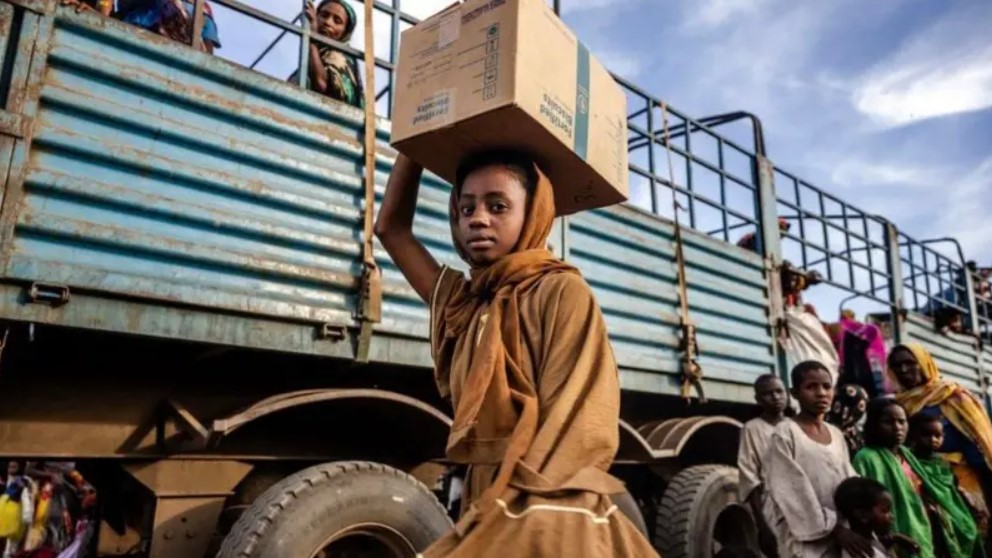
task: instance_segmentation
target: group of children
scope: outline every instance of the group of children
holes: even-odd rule
[[[799,364],[791,371],[792,394],[800,411],[790,418],[787,392],[781,380],[772,375],[761,376],[755,383],[755,397],[762,414],[745,425],[739,455],[741,500],[750,506],[758,523],[760,547],[766,556],[782,558],[850,557],[855,558],[911,557],[984,558],[984,547],[974,513],[959,490],[949,465],[936,453],[943,441],[943,423],[937,415],[920,413],[910,418],[894,397],[880,396],[868,403],[863,447],[851,457],[843,432],[825,420],[835,395],[831,372],[819,362],[811,361]]]

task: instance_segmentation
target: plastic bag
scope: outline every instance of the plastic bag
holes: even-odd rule
[[[20,541],[24,534],[25,525],[23,521],[23,508],[19,499],[13,500],[8,494],[4,494],[0,499],[0,538],[5,538],[12,541]]]

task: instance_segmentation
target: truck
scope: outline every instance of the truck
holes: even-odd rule
[[[99,507],[96,555],[199,558],[203,556],[412,557],[452,525],[458,470],[443,455],[452,413],[433,385],[427,310],[371,235],[369,198],[379,199],[396,154],[389,146],[388,113],[368,126],[363,111],[108,17],[45,0],[0,0],[0,455],[7,460],[70,462],[96,489]],[[938,250],[938,241],[912,239],[883,217],[867,213],[771,163],[758,117],[743,112],[693,119],[617,75],[629,98],[630,171],[637,201],[558,219],[551,242],[554,253],[579,267],[602,307],[618,363],[622,392],[621,443],[612,472],[627,484],[620,504],[666,558],[707,558],[724,545],[756,545],[755,521],[737,494],[736,456],[742,422],[754,416],[752,382],[762,373],[787,377],[782,270],[820,270],[820,286],[861,304],[893,342],[919,341],[933,352],[943,372],[988,401],[992,350],[979,340],[992,332],[987,302],[977,297],[962,255]],[[440,262],[459,268],[447,223],[448,185],[428,175],[423,182],[414,231]],[[378,72],[390,76],[400,29],[416,21],[390,4],[374,2],[375,11],[390,22],[391,57],[374,61]],[[212,2],[310,42],[309,30],[234,0]],[[966,333],[938,332],[925,312],[936,300],[966,315]],[[366,166],[366,129],[375,130],[372,164]],[[719,132],[731,126],[747,130],[745,142]],[[735,244],[744,233],[753,233],[754,251]],[[393,93],[387,81],[378,98],[387,106]],[[198,25],[202,25],[203,0],[196,0]]]

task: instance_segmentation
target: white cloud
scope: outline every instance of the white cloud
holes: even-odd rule
[[[735,18],[760,11],[769,0],[702,0],[693,4],[688,14],[685,23],[686,28],[708,28],[721,26]]]
[[[922,120],[992,107],[992,44],[988,40],[988,31],[992,26],[992,6],[986,4],[970,10],[956,11],[911,39],[893,55],[879,63],[864,76],[852,96],[852,101],[857,110],[882,126],[899,126]]]
[[[933,186],[946,177],[946,169],[903,162],[870,161],[857,159],[846,159],[832,166],[831,177],[832,182],[843,188],[858,187],[868,184],[872,186],[927,187]],[[915,195],[921,195],[918,191]]]

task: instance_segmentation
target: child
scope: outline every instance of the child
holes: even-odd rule
[[[872,542],[872,558],[891,558],[889,551],[883,541],[889,542],[889,546],[899,545],[907,554],[915,554],[919,552],[919,546],[911,539],[891,532],[893,521],[892,509],[893,503],[892,498],[883,485],[872,479],[860,477],[851,477],[842,482],[835,493],[835,506],[840,516],[847,521],[852,531]],[[843,558],[850,558],[845,552]]]
[[[834,501],[834,493],[842,480],[856,475],[850,464],[849,456],[843,434],[835,427],[824,422],[824,416],[831,406],[833,395],[832,375],[822,363],[806,360],[791,371],[792,395],[798,402],[800,411],[795,418],[782,421],[776,428],[763,464],[763,485],[767,493],[763,508],[765,519],[777,538],[779,558],[837,557],[841,548],[856,556],[871,556],[871,541],[854,533],[838,522]]]
[[[347,104],[360,108],[364,108],[364,92],[357,61],[355,57],[336,48],[317,42],[310,42],[308,88]],[[324,0],[315,8],[312,2],[308,0],[305,13],[313,33],[325,36],[341,43],[348,43],[357,24],[356,14],[353,8],[343,0]],[[288,80],[293,82],[298,81],[298,69]]]
[[[438,390],[451,399],[455,412],[447,451],[450,460],[469,465],[462,496],[464,512],[454,530],[423,552],[426,558],[551,557],[654,557],[658,555],[630,520],[617,511],[609,496],[625,491],[623,484],[607,473],[618,447],[619,394],[618,373],[603,318],[590,289],[576,269],[554,257],[546,247],[555,216],[553,186],[528,156],[512,152],[486,152],[468,158],[460,164],[449,203],[449,220],[455,249],[471,268],[470,276],[439,265],[411,231],[422,168],[401,154],[397,157],[375,225],[376,234],[413,289],[429,305],[431,342]]]
[[[942,419],[937,415],[920,413],[909,419],[909,447],[915,456],[924,475],[929,479],[934,500],[952,502],[951,507],[958,509],[969,509],[981,533],[989,518],[977,510],[985,509],[984,501],[980,507],[969,503],[957,484],[957,480],[949,464],[935,453],[942,446],[944,438]],[[977,544],[981,544],[980,536]]]
[[[763,495],[761,484],[762,462],[776,427],[783,419],[788,400],[783,382],[774,374],[767,374],[759,377],[754,383],[755,399],[761,410],[761,414],[744,425],[738,453],[739,497],[741,502],[747,502],[751,508],[758,523],[760,546],[765,555],[773,558],[777,555],[775,537],[762,519],[761,510]]]
[[[940,495],[930,477],[912,454],[902,444],[906,440],[908,425],[905,410],[893,398],[877,398],[869,405],[865,429],[866,446],[854,457],[854,466],[862,476],[877,480],[889,490],[893,498],[895,530],[919,543],[921,556],[926,557],[937,555],[953,558],[971,558],[978,538],[977,528],[967,509]],[[934,523],[928,516],[928,506],[933,512]],[[935,545],[935,534],[943,545]]]

